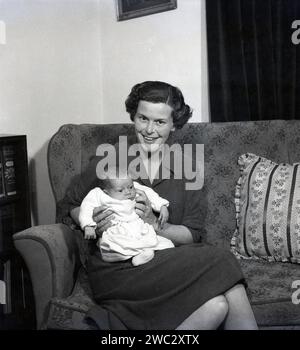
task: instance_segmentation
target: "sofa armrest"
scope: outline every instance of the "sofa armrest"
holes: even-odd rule
[[[79,258],[76,240],[76,232],[72,231],[69,227],[63,224],[55,224],[51,225],[46,225],[36,226],[17,233],[13,235],[14,244],[24,259],[29,271],[32,283],[35,300],[37,324],[38,329],[42,328],[47,316],[48,308],[48,304],[51,298],[56,297],[65,297],[69,295],[73,288],[80,259]]]

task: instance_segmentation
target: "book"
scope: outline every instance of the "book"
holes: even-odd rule
[[[14,146],[12,145],[3,145],[2,148],[2,155],[4,171],[4,183],[6,195],[9,196],[16,195],[17,191],[16,184],[16,180],[15,159],[15,153]]]
[[[0,206],[0,211],[0,252],[12,249],[13,247],[12,235],[16,232],[16,211],[15,204],[13,203],[9,203],[5,205]]]
[[[2,224],[1,215],[1,210],[0,213],[0,256],[1,258],[1,254],[4,250],[4,229]],[[0,275],[0,280],[1,278],[1,274]],[[1,259],[0,261],[1,263]],[[0,272],[1,273],[1,270]]]
[[[4,278],[4,263],[3,263],[0,258],[0,318],[4,311],[4,306],[6,303],[6,288]]]
[[[5,314],[10,314],[12,311],[12,307],[11,288],[11,262],[12,261],[8,260],[4,263],[4,273],[5,293],[6,298],[3,310],[4,315]]]
[[[25,285],[24,270],[25,269],[21,268],[21,280],[22,292],[22,296],[23,308],[26,309],[26,300]]]
[[[0,148],[0,199],[4,197],[5,197],[5,193],[4,180],[4,170],[2,158],[2,152]]]

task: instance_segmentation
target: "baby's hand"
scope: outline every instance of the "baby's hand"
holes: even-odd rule
[[[90,226],[86,226],[84,229],[84,238],[89,240],[90,239],[95,239],[96,237],[96,233],[95,231],[96,227]]]
[[[168,221],[169,217],[169,212],[167,207],[166,206],[162,206],[160,210],[160,214],[158,220],[158,221],[160,228],[163,228],[164,224]]]

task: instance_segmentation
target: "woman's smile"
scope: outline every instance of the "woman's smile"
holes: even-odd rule
[[[146,143],[150,143],[151,144],[155,142],[158,138],[159,137],[151,137],[144,135],[142,135],[144,139],[145,144]]]

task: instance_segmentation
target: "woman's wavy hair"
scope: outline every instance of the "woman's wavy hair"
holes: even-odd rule
[[[139,101],[142,100],[149,102],[158,103],[164,103],[168,105],[173,109],[172,113],[173,123],[175,128],[179,129],[183,127],[192,116],[192,109],[185,103],[184,98],[181,91],[176,87],[164,82],[156,81],[145,81],[145,82],[137,84],[133,87],[130,93],[125,102],[126,110],[130,115],[131,120],[133,121],[138,107]]]

